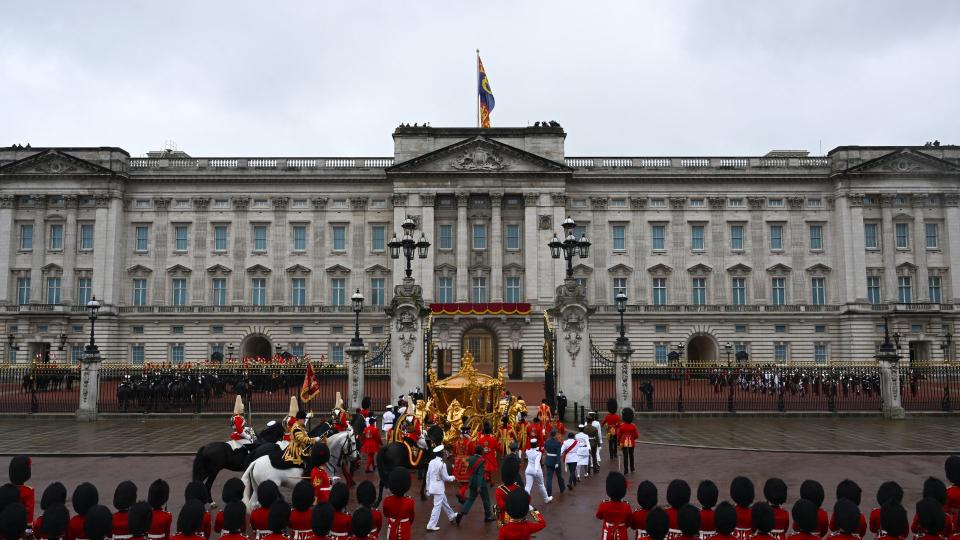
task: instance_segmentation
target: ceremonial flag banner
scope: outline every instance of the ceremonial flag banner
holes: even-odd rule
[[[490,114],[494,108],[495,102],[491,87],[478,52],[477,54],[478,74],[478,91],[480,122],[480,127],[485,128],[490,128]]]
[[[320,392],[320,385],[312,368],[312,363],[308,362],[307,365],[305,375],[300,392],[300,397],[301,401],[306,402],[310,400]]]

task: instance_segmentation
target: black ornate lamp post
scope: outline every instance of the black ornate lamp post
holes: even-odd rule
[[[423,259],[427,258],[428,250],[431,245],[426,239],[425,234],[422,233],[419,241],[414,240],[413,235],[416,225],[414,221],[408,217],[403,222],[401,226],[403,230],[402,239],[398,239],[395,232],[392,240],[388,243],[391,258],[399,260],[402,249],[403,256],[406,261],[406,265],[405,274],[407,278],[412,278],[412,261],[416,254],[419,258]]]
[[[234,345],[231,343],[227,345],[228,357],[228,361],[232,362],[234,359],[234,355],[235,349]]]
[[[727,361],[727,366],[731,368],[731,354],[733,349],[733,345],[729,342],[726,342],[723,346],[726,355]]]
[[[952,341],[953,335],[948,329],[944,336],[941,344],[941,348],[943,352],[944,361],[948,362],[952,361]]]
[[[629,348],[629,341],[625,336],[625,330],[624,315],[628,298],[624,292],[620,292],[615,297],[615,301],[616,309],[619,314],[620,323],[619,326],[619,336],[616,341],[616,346],[620,347],[625,344],[625,348]]]
[[[556,234],[553,239],[547,244],[551,251],[552,258],[559,259],[562,255],[566,262],[566,279],[573,279],[573,261],[574,257],[587,258],[589,254],[589,249],[592,244],[587,239],[584,232],[578,240],[574,234],[576,223],[572,218],[568,217],[562,222],[562,227],[564,232],[562,242]]]
[[[624,292],[620,292],[615,295],[614,302],[620,318],[619,335],[615,342],[614,353],[616,364],[617,399],[621,406],[633,406],[632,372],[630,359],[632,352],[629,340],[625,335],[624,315],[628,298]]]
[[[98,317],[98,313],[101,307],[100,302],[96,300],[95,295],[87,304],[87,310],[91,325],[90,332],[90,340],[84,352],[88,355],[99,355],[99,351],[95,343],[95,322]]]
[[[351,298],[352,308],[355,314],[355,332],[350,344],[351,347],[363,347],[364,343],[359,333],[359,316],[363,309],[364,297],[358,288]]]

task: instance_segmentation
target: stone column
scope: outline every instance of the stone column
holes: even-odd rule
[[[287,210],[289,206],[289,197],[271,197],[271,203],[274,210],[270,227],[271,232],[268,247],[269,253],[275,254],[271,258],[271,274],[268,278],[268,282],[271,282],[269,298],[271,305],[285,305],[290,303],[290,293],[287,286],[287,275],[283,264],[291,259],[287,256],[291,251],[291,240],[288,233],[287,220]],[[351,223],[347,233],[355,238],[358,233],[351,218]]]
[[[190,244],[193,262],[192,266],[190,294],[189,300],[191,305],[207,305],[211,303],[212,296],[208,288],[210,282],[206,271],[207,265],[207,258],[212,249],[208,242],[209,230],[207,210],[211,200],[206,197],[198,197],[191,200],[194,211],[194,222],[192,226],[192,236],[193,240]]]
[[[878,363],[880,367],[882,395],[882,410],[884,418],[893,419],[901,419],[905,418],[905,413],[901,399],[898,363],[896,360],[889,360],[879,359]]]
[[[809,274],[804,269],[809,240],[809,232],[805,225],[802,212],[805,196],[788,196],[787,201],[790,211],[783,214],[789,219],[784,230],[785,235],[789,228],[789,238],[784,239],[785,254],[789,257],[790,263],[794,270],[791,274],[792,288],[790,299],[790,303],[797,304],[807,304],[811,302],[811,291],[808,287]],[[826,238],[821,240],[826,243]],[[831,300],[828,296],[826,300]]]
[[[431,244],[431,251],[435,254],[438,246],[437,229],[435,226],[435,215],[434,217],[436,195],[432,193],[430,194],[420,194],[420,201],[422,214],[421,223],[421,232],[425,234],[428,240]],[[420,266],[421,283],[425,301],[428,304],[434,301],[436,297],[436,283],[433,258],[422,260]],[[419,240],[419,233],[416,238]]]
[[[231,198],[234,211],[233,216],[233,221],[228,231],[232,236],[232,242],[229,242],[228,248],[234,265],[231,275],[231,305],[241,305],[247,303],[245,295],[247,280],[247,255],[249,251],[247,240],[249,225],[248,209],[250,204],[250,198],[245,196]]]
[[[830,249],[834,254],[835,267],[843,269],[843,302],[848,303],[863,303],[867,302],[866,285],[865,238],[863,216],[863,194],[850,194],[836,198],[834,215],[839,223],[838,227],[840,236],[838,249]]]
[[[172,294],[168,294],[168,289],[171,285],[169,276],[166,271],[168,266],[173,266],[168,255],[169,218],[168,211],[171,202],[171,198],[155,198],[153,202],[155,210],[153,222],[148,237],[148,251],[151,265],[154,269],[152,285],[154,291],[148,296],[152,304],[172,305]],[[187,295],[188,301],[192,294],[188,287]]]
[[[30,286],[31,285],[29,303],[45,303],[45,284],[43,280],[42,268],[44,264],[44,256],[47,250],[49,239],[49,234],[46,228],[45,216],[46,196],[41,195],[33,197],[35,205],[33,247],[31,254]]]
[[[88,350],[81,359],[81,377],[79,395],[79,407],[76,412],[76,419],[79,421],[96,421],[98,413],[99,383],[99,369],[101,361],[101,357],[98,350],[94,349],[93,351]]]
[[[914,235],[913,244],[914,264],[917,266],[915,290],[915,301],[920,302],[930,302],[928,284],[928,267],[926,243],[926,235],[924,209],[927,199],[925,194],[914,194],[911,201],[914,213]]]
[[[424,319],[429,312],[424,303],[421,287],[411,278],[404,278],[401,284],[394,287],[394,295],[389,306],[384,310],[391,319],[391,380],[391,401],[419,387],[423,390],[424,362],[424,327]]]
[[[949,293],[955,303],[960,297],[960,233],[956,232],[960,230],[960,193],[950,193],[944,195],[945,224],[943,235],[947,244],[946,256],[950,270],[949,277],[950,282]],[[944,296],[944,301],[948,300]]]
[[[10,288],[12,282],[14,289],[17,281],[9,277],[11,264],[19,247],[19,229],[15,230],[15,225],[13,217],[16,198],[11,195],[0,196],[0,230],[8,231],[8,234],[0,235],[0,253],[4,254],[0,259],[0,283],[0,304],[16,304],[16,291],[11,295]]]
[[[65,205],[66,220],[64,233],[63,268],[61,279],[61,303],[65,305],[73,305],[75,301],[76,272],[75,272],[77,249],[78,251],[77,209],[78,197],[74,195],[67,195],[63,197]]]
[[[537,211],[540,195],[536,193],[525,193],[524,198],[524,242],[522,246],[524,257],[524,276],[523,291],[527,302],[533,304],[537,303],[539,296],[539,263],[540,252],[545,248],[540,241],[539,227]]]
[[[93,282],[93,293],[104,305],[117,304],[122,287],[116,287],[121,272],[120,268],[124,261],[129,261],[128,254],[134,250],[134,240],[129,240],[125,247],[122,242],[124,222],[121,218],[123,214],[123,201],[118,197],[103,194],[95,196],[96,207]],[[165,268],[154,265],[154,280],[162,280],[166,279]],[[162,299],[152,296],[148,298],[151,303],[159,303]],[[151,237],[151,253],[154,248],[156,239]],[[120,253],[125,248],[128,253]]]
[[[352,210],[350,218],[349,231],[351,241],[349,253],[352,271],[350,277],[351,285],[348,291],[358,290],[367,291],[367,284],[364,279],[369,275],[363,271],[366,255],[369,249],[366,243],[368,237],[366,208],[368,203],[368,197],[352,197],[349,202]]]
[[[706,199],[710,210],[710,243],[707,247],[707,253],[714,254],[710,258],[717,262],[711,276],[712,285],[708,293],[708,302],[714,304],[725,304],[730,302],[732,296],[728,293],[729,275],[726,271],[728,254],[731,252],[729,239],[725,235],[726,222],[725,217],[725,207],[728,200],[724,197],[713,196]]]
[[[343,350],[348,355],[349,361],[347,372],[347,378],[348,382],[347,389],[347,407],[351,410],[355,410],[361,407],[361,403],[364,393],[364,373],[363,366],[364,360],[368,351],[363,342],[356,343],[352,340],[350,345]]]
[[[883,294],[885,300],[893,302],[898,301],[898,290],[896,266],[896,238],[892,209],[895,198],[894,194],[884,194],[880,196],[882,222],[882,237],[881,244],[884,273]]]
[[[562,390],[572,407],[574,403],[590,408],[590,386],[589,381],[590,373],[589,316],[595,311],[588,306],[584,291],[570,278],[557,287],[554,307],[550,309],[550,316],[556,321],[557,343],[556,356],[557,360],[558,392]]]
[[[616,399],[621,408],[629,406],[633,408],[632,369],[631,358],[632,352],[628,338],[624,337],[622,340],[617,338],[613,352],[616,363]]]
[[[455,297],[457,302],[467,302],[469,297],[469,285],[468,274],[470,242],[469,227],[469,223],[467,217],[467,207],[469,195],[466,193],[456,193],[456,199],[458,208],[457,221],[456,260],[457,265],[456,284],[456,293]]]
[[[490,193],[491,205],[491,232],[490,236],[491,296],[491,302],[503,302],[504,297],[503,290],[503,241],[501,207],[504,193]]]
[[[631,219],[628,225],[630,248],[631,258],[636,261],[649,261],[650,246],[649,241],[651,235],[645,219],[645,212],[647,201],[647,197],[630,197],[629,202],[631,210]],[[647,272],[644,264],[636,264],[633,273],[630,286],[632,290],[628,294],[634,304],[648,304],[650,297]]]
[[[686,220],[685,208],[687,204],[687,197],[669,197],[669,203],[671,211],[670,216],[669,232],[667,237],[670,261],[673,268],[673,274],[669,280],[668,299],[668,304],[691,304],[691,285],[689,275],[686,271],[690,248],[687,240],[690,235],[690,227]]]

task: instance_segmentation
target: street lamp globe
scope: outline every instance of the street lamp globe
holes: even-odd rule
[[[358,313],[362,311],[364,301],[364,297],[358,288],[355,293],[351,297],[353,312]]]
[[[576,222],[572,218],[568,216],[561,224],[562,228],[569,233],[571,231],[576,227]]]
[[[92,320],[94,320],[97,318],[99,309],[101,308],[101,303],[93,296],[87,304],[88,317]]]
[[[622,292],[617,293],[615,297],[615,302],[616,308],[619,313],[623,313],[625,311],[628,298],[626,294]]]
[[[589,249],[592,244],[587,239],[585,233],[582,233],[578,245],[579,249],[579,253],[581,258],[587,258],[589,254]]]
[[[548,247],[550,248],[551,252],[551,257],[555,259],[560,259],[560,250],[563,244],[559,239],[557,235],[555,234],[551,242],[548,243]]]
[[[392,259],[398,259],[400,255],[400,249],[402,245],[397,236],[395,232],[392,239],[388,244],[390,251],[390,255]]]
[[[423,259],[427,258],[428,250],[431,244],[427,240],[424,233],[421,233],[421,237],[417,244],[419,258]]]

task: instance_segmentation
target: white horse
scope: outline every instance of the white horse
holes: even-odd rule
[[[301,480],[309,477],[309,472],[300,467],[294,467],[286,469],[277,469],[271,464],[270,456],[262,456],[252,462],[241,476],[245,488],[243,502],[249,510],[259,506],[257,499],[257,487],[262,483],[271,479],[279,487],[292,487]],[[328,438],[326,443],[330,451],[330,459],[324,466],[330,476],[338,476],[337,472],[359,460],[359,453],[352,427],[345,431],[337,433]]]

